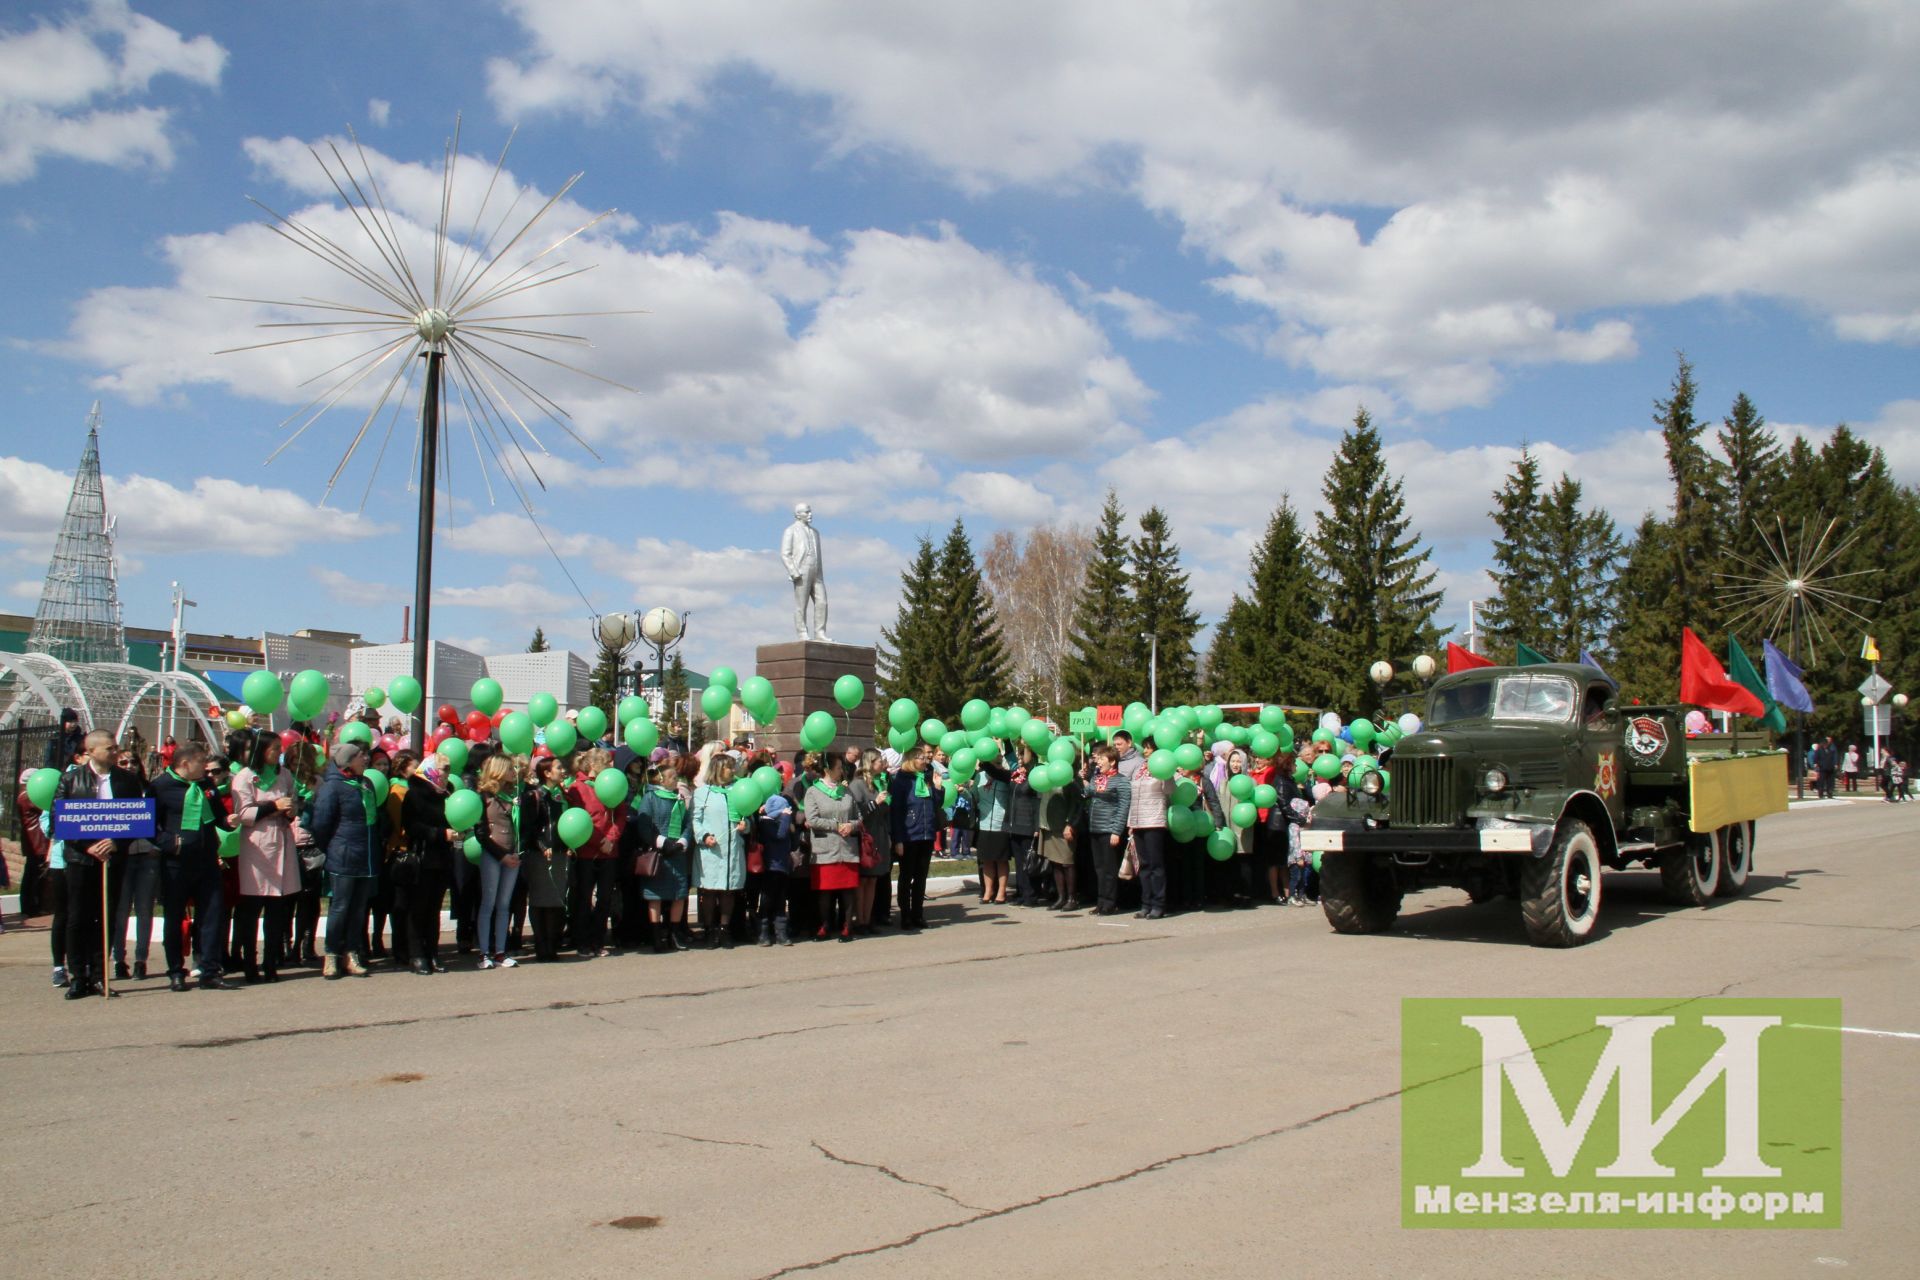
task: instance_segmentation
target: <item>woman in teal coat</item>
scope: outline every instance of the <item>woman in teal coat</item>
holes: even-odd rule
[[[738,895],[744,889],[746,876],[745,834],[749,828],[749,819],[733,814],[726,788],[735,780],[735,762],[729,754],[716,753],[708,764],[703,784],[694,791],[690,807],[693,831],[699,855],[697,882],[701,897],[700,916],[708,948],[734,946],[729,925]]]

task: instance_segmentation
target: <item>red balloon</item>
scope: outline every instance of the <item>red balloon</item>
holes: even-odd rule
[[[543,744],[540,744],[535,747],[532,753],[532,758],[551,758],[552,754],[551,750]]]
[[[428,741],[435,747],[452,736],[453,731],[451,727],[446,725],[440,725],[430,736]]]
[[[491,728],[492,722],[486,714],[475,709],[467,715],[465,723],[469,730],[485,730]]]
[[[460,718],[456,708],[450,704],[444,704],[438,708],[437,716],[440,721],[450,725],[459,723]]]
[[[390,734],[383,734],[378,741],[379,748],[391,755],[398,749],[398,739]]]
[[[490,733],[490,727],[470,727],[466,732],[466,738],[469,742],[477,744],[486,741]]]
[[[302,740],[301,735],[290,729],[279,734],[279,739],[283,749],[290,750],[299,745]]]
[[[501,724],[507,713],[504,708],[493,714],[490,718],[490,725],[496,728]]]

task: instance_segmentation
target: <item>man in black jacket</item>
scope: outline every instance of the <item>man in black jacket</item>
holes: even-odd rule
[[[208,750],[203,744],[194,741],[177,747],[172,766],[151,783],[157,806],[155,843],[160,851],[160,882],[165,924],[164,945],[171,991],[188,991],[187,974],[181,932],[189,899],[194,905],[199,938],[200,987],[204,990],[234,990],[222,976],[225,947],[219,850],[221,811],[207,785]]]
[[[67,948],[69,983],[67,999],[79,999],[99,991],[104,977],[102,895],[103,874],[109,901],[118,901],[130,840],[101,839],[87,843],[71,841],[66,844]],[[82,761],[67,768],[56,791],[54,815],[57,821],[62,801],[97,799],[127,799],[143,797],[147,792],[136,773],[112,766],[116,746],[112,735],[100,729],[86,734],[81,743]]]

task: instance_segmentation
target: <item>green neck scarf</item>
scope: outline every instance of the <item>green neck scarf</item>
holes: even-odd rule
[[[826,794],[836,801],[841,800],[845,794],[844,786],[838,787],[831,785],[822,778],[811,783],[812,788]]]
[[[677,791],[672,789],[656,786],[654,790],[656,796],[671,802],[667,827],[666,838],[673,840],[679,839],[684,831],[685,807]]]
[[[165,773],[185,788],[185,798],[183,805],[180,829],[183,833],[197,832],[205,825],[208,815],[208,806],[205,793],[200,783],[186,781],[170,767]]]
[[[271,789],[275,784],[278,774],[278,768],[270,765],[264,767],[256,772],[259,789],[263,791]]]

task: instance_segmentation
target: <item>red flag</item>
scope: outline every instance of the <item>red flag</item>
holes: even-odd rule
[[[1446,653],[1448,674],[1481,667],[1492,667],[1499,664],[1452,642],[1448,642]]]
[[[1702,708],[1758,717],[1765,716],[1766,709],[1752,692],[1730,679],[1710,650],[1690,629],[1683,626],[1680,686],[1680,701]]]

